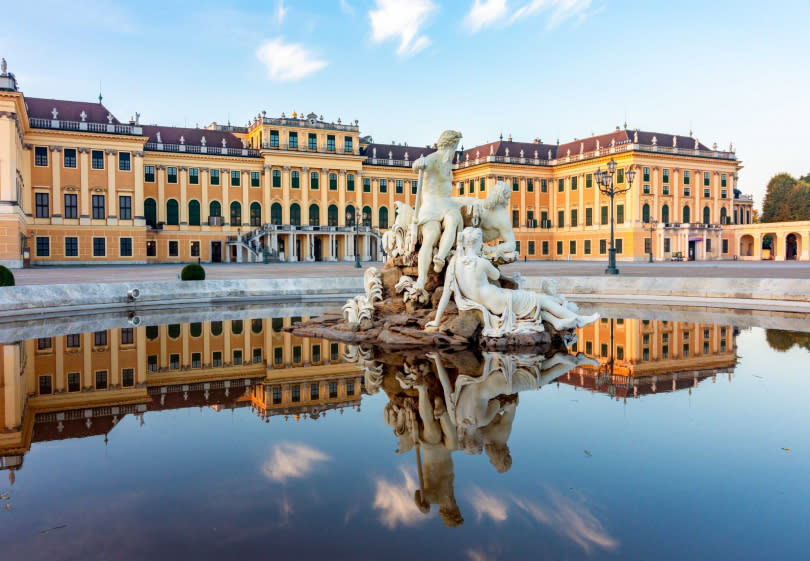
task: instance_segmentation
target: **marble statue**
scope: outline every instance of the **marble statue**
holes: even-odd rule
[[[415,290],[424,290],[430,265],[437,272],[441,272],[444,267],[446,259],[452,248],[462,224],[462,220],[458,207],[452,200],[452,160],[459,142],[462,137],[460,132],[449,130],[442,133],[437,142],[438,151],[425,156],[420,156],[413,164],[413,169],[418,172],[416,203],[412,220],[409,251],[413,252],[416,248],[417,238],[422,239],[417,261],[418,276],[414,286]]]
[[[559,302],[560,297],[526,290],[501,288],[492,282],[501,278],[501,273],[491,262],[482,256],[482,234],[480,229],[469,227],[464,229],[460,237],[460,246],[451,260],[446,273],[444,289],[434,319],[427,323],[427,327],[437,328],[452,296],[459,310],[478,310],[483,314],[483,336],[500,337],[509,333],[527,333],[543,331],[543,319],[559,331],[581,327],[598,319],[598,313],[591,316],[580,316]]]
[[[360,323],[364,321],[369,322],[373,319],[375,302],[382,300],[382,283],[377,269],[372,267],[366,270],[364,274],[364,278],[365,294],[351,298],[342,308],[343,316],[344,320],[350,323]]]

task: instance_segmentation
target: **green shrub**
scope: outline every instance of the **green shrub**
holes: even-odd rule
[[[15,286],[15,279],[13,274],[7,267],[0,265],[0,286]]]
[[[205,280],[205,272],[203,267],[197,264],[189,264],[184,267],[181,272],[181,279],[184,281],[190,281]]]

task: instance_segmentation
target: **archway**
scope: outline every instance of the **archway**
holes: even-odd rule
[[[754,239],[752,235],[744,235],[740,238],[739,257],[752,257],[754,254]]]
[[[774,259],[777,254],[777,250],[776,243],[777,237],[775,233],[771,232],[763,235],[761,240],[762,259]]]
[[[313,245],[313,257],[315,261],[323,261],[322,252],[322,241],[319,236],[314,236]]]
[[[791,233],[786,237],[786,241],[785,260],[798,260],[798,257],[801,250],[800,246],[801,238],[799,234]]]

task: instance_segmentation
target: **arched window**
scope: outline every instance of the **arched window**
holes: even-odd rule
[[[147,198],[144,202],[144,210],[145,220],[148,225],[153,226],[157,224],[157,205],[155,199]]]
[[[233,334],[238,335],[242,333],[243,329],[243,321],[241,320],[233,320],[231,324],[231,330]]]
[[[276,202],[271,205],[271,224],[276,225],[282,225],[282,208],[281,204]]]
[[[261,333],[263,328],[263,320],[261,319],[253,319],[251,322],[251,329],[252,333],[257,334]]]
[[[222,321],[212,321],[210,325],[211,334],[214,336],[218,336],[222,334]]]
[[[202,323],[198,322],[193,323],[189,324],[189,332],[191,337],[196,338],[200,337],[202,334]]]
[[[666,224],[670,222],[669,212],[669,208],[666,204],[662,206],[661,213],[661,221]]]
[[[159,327],[157,326],[147,326],[145,332],[146,330],[146,336],[148,340],[156,340],[159,335]]]
[[[362,212],[362,225],[367,227],[371,227],[371,221],[372,211],[370,206],[364,206]]]
[[[200,205],[199,201],[195,200],[190,200],[188,206],[188,219],[189,225],[194,226],[200,226]]]
[[[309,208],[309,226],[318,226],[320,223],[320,218],[319,205],[312,203]]]
[[[721,208],[720,216],[720,220],[721,224],[727,224],[728,222],[728,218],[727,211],[725,207]]]
[[[354,206],[348,205],[346,208],[346,226],[355,226],[355,218],[356,212]]]
[[[642,219],[644,223],[649,223],[650,221],[650,208],[649,204],[645,203],[642,208]]]
[[[385,206],[379,208],[379,220],[378,227],[381,229],[388,229],[388,210]]]
[[[706,224],[710,224],[711,220],[711,214],[710,210],[708,206],[705,206],[703,210],[703,223]]]
[[[221,204],[217,201],[211,201],[209,205],[209,215],[212,217],[221,217]]]
[[[262,222],[261,211],[261,205],[255,201],[250,204],[250,226],[260,226]]]
[[[180,324],[170,324],[168,327],[168,335],[171,339],[175,339],[179,337],[181,333],[181,328]]]
[[[241,204],[237,201],[233,201],[230,206],[230,225],[235,226],[241,226]]]
[[[683,223],[687,223],[691,222],[691,217],[690,208],[688,205],[683,207],[683,217],[682,221]]]
[[[297,226],[301,224],[301,208],[297,203],[293,203],[290,207],[290,223]]]
[[[329,205],[328,210],[328,226],[338,226],[338,207],[335,205]]]
[[[169,225],[179,225],[179,206],[177,200],[173,199],[169,199],[166,204],[166,223]]]

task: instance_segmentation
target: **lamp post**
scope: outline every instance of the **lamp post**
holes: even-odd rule
[[[649,259],[649,263],[654,263],[654,237],[653,239],[654,232],[658,224],[657,220],[650,219],[649,223],[650,231],[650,246]]]
[[[355,233],[354,242],[355,268],[361,268],[360,259],[358,251],[359,229],[359,223],[356,218],[355,214],[347,209],[346,216],[347,223],[354,222],[354,227]]]
[[[610,197],[610,244],[608,266],[605,271],[605,274],[618,274],[619,271],[616,266],[615,253],[614,216],[614,199],[615,195],[624,193],[630,190],[636,172],[629,166],[625,171],[626,188],[617,189],[614,182],[614,174],[617,168],[616,162],[611,158],[607,165],[607,171],[596,170],[595,176],[600,192]]]

